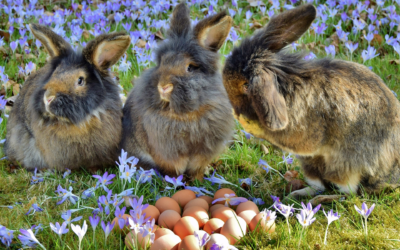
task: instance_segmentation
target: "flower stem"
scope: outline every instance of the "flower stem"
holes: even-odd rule
[[[288,225],[289,238],[290,236],[290,229],[288,219],[288,217],[286,217],[287,227]]]
[[[327,235],[329,224],[328,224],[326,228],[324,240],[324,245],[327,245]]]
[[[298,245],[298,249],[300,249],[300,245],[302,237],[303,232],[304,230],[304,226],[303,226],[301,231]]]
[[[95,240],[95,230],[93,230],[93,244],[95,245],[95,249],[97,250],[97,242]]]
[[[367,218],[365,218],[365,232],[366,236],[368,236],[367,223]]]

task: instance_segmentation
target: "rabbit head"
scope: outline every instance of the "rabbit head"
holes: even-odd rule
[[[65,122],[74,124],[78,124],[100,110],[97,110],[106,99],[116,97],[109,90],[114,83],[109,74],[108,68],[116,63],[125,52],[130,44],[130,37],[121,32],[98,36],[93,40],[89,42],[82,52],[75,52],[65,40],[47,27],[35,24],[30,24],[30,28],[33,34],[43,45],[47,51],[50,57],[49,66],[52,69],[47,72],[46,80],[35,94],[35,98],[37,107],[41,116],[51,120],[55,119],[60,122]]]
[[[223,12],[201,20],[197,25],[192,28],[188,7],[183,3],[176,6],[173,12],[168,33],[168,40],[161,44],[156,53],[156,60],[157,66],[148,72],[148,79],[151,83],[154,90],[152,94],[153,105],[163,108],[167,107],[174,112],[179,114],[191,112],[199,109],[206,94],[205,92],[210,91],[209,86],[221,81],[218,71],[219,56],[216,52],[220,49],[228,34],[233,20]]]
[[[258,32],[252,37],[245,39],[240,46],[234,49],[231,56],[227,58],[223,72],[223,81],[236,116],[249,122],[254,121],[259,124],[263,129],[267,129],[271,131],[277,131],[285,129],[289,121],[288,116],[287,105],[285,99],[287,91],[284,85],[280,83],[287,74],[295,71],[299,62],[298,55],[293,55],[293,63],[283,62],[279,54],[284,47],[298,39],[310,26],[316,16],[316,10],[314,6],[310,5],[304,5],[297,8],[286,11],[279,15],[272,17],[267,26]],[[286,58],[292,57],[287,55]]]

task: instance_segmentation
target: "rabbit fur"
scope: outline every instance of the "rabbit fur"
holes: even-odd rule
[[[400,109],[399,102],[390,90],[378,76],[365,66],[356,63],[328,58],[306,61],[303,53],[288,53],[282,48],[298,39],[310,26],[316,15],[316,9],[311,5],[303,5],[273,17],[267,26],[251,37],[246,39],[234,49],[231,56],[227,58],[223,71],[223,81],[235,113],[235,117],[249,133],[266,140],[283,150],[297,155],[301,163],[309,187],[292,192],[292,196],[314,195],[318,192],[333,187],[345,193],[357,192],[360,186],[368,192],[379,192],[386,187],[398,187],[400,180]]]
[[[219,56],[217,52],[224,42],[229,32],[233,20],[223,12],[203,19],[192,30],[188,7],[184,3],[177,5],[174,9],[168,34],[168,40],[160,44],[156,54],[156,66],[145,71],[137,81],[127,100],[123,110],[123,135],[121,146],[128,154],[139,158],[139,166],[149,169],[153,168],[158,170],[163,174],[175,176],[185,174],[190,178],[202,179],[206,167],[225,147],[225,142],[231,138],[234,122],[231,106],[222,83],[222,78],[219,68]]]
[[[119,95],[119,89],[109,74],[108,68],[117,62],[124,53],[130,44],[130,37],[121,32],[98,36],[93,40],[89,42],[82,52],[75,52],[67,42],[49,28],[36,24],[31,24],[30,29],[34,36],[39,39],[48,52],[50,59],[47,64],[27,79],[15,103],[8,120],[5,150],[6,154],[11,161],[17,161],[29,170],[37,169],[52,168],[59,170],[72,169],[80,167],[100,167],[113,164],[117,156],[122,130],[122,105]]]

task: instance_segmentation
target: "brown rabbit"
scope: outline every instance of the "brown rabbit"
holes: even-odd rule
[[[65,40],[47,27],[31,23],[30,28],[34,36],[41,41],[51,58],[46,65],[28,78],[15,103],[8,120],[5,150],[6,154],[11,161],[17,161],[29,170],[47,168],[54,168],[60,170],[77,168],[81,166],[90,167],[98,167],[113,164],[117,156],[119,143],[121,136],[122,105],[119,95],[119,89],[110,76],[108,68],[117,62],[124,53],[130,44],[130,37],[122,33],[114,33],[106,35],[101,35],[89,42],[82,52],[75,52]]]
[[[130,155],[139,158],[139,166],[158,169],[161,173],[175,176],[186,173],[188,177],[202,179],[206,165],[224,149],[226,141],[230,139],[233,131],[234,121],[231,106],[222,82],[222,78],[219,68],[219,56],[217,52],[224,42],[230,30],[232,19],[224,13],[220,13],[201,20],[192,30],[188,7],[184,4],[180,4],[174,9],[167,41],[162,42],[156,53],[156,66],[144,72],[129,95],[123,110],[123,136],[121,146]]]
[[[307,181],[310,186],[304,189],[292,192],[292,196],[315,195],[317,190],[322,191],[333,185],[344,193],[356,192],[360,185],[370,192],[378,191],[386,186],[397,187],[400,182],[400,107],[399,102],[381,79],[365,66],[356,63],[339,60],[325,59],[307,61],[303,59],[304,55],[300,53],[292,54],[280,51],[287,45],[297,40],[309,27],[316,15],[316,9],[311,5],[303,5],[273,17],[266,27],[252,37],[244,40],[239,47],[235,48],[226,62],[223,72],[224,85],[234,109],[235,116],[248,132],[265,139],[285,151],[298,155]]]

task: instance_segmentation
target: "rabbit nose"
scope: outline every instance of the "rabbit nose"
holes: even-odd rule
[[[173,85],[172,84],[168,84],[163,86],[159,85],[158,86],[158,90],[160,94],[161,98],[162,99],[166,101],[169,101],[169,98],[171,93],[173,89]]]
[[[55,96],[53,96],[45,98],[47,99],[47,104],[49,104],[54,100]]]
[[[166,94],[166,93],[170,93],[172,91],[173,87],[173,85],[171,84],[166,85],[161,87],[162,88],[162,92]]]

